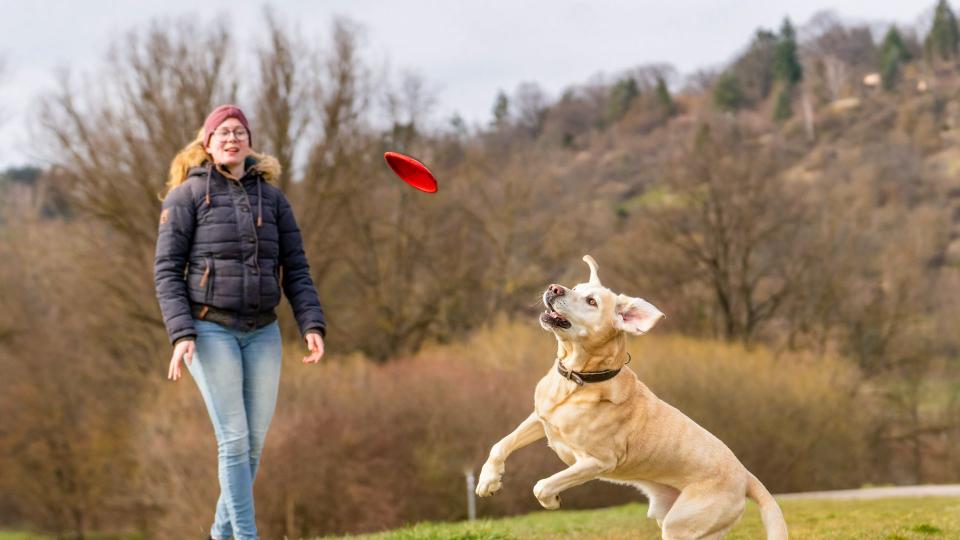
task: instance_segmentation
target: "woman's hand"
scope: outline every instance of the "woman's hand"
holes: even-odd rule
[[[181,371],[180,362],[182,358],[188,366],[191,364],[195,347],[195,341],[192,339],[187,339],[179,342],[175,345],[168,371],[168,379],[175,381],[181,377]]]
[[[324,343],[321,334],[312,331],[305,336],[308,348],[312,353],[302,359],[304,364],[314,363],[318,363],[324,355]]]

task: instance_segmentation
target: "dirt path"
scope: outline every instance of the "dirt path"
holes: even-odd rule
[[[883,487],[843,490],[812,492],[781,494],[775,495],[776,499],[781,500],[801,499],[814,500],[878,499],[885,498],[941,496],[960,496],[960,484],[952,484],[948,485],[928,485]]]

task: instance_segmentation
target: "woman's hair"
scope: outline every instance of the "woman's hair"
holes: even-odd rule
[[[196,138],[182,149],[174,158],[170,166],[168,179],[166,187],[165,195],[181,184],[186,179],[188,172],[191,168],[201,164],[205,161],[212,161],[212,157],[207,153],[204,147],[204,137],[205,133],[202,127],[198,133]]]

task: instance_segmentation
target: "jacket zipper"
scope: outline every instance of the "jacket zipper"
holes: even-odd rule
[[[254,225],[253,230],[255,265],[258,282],[260,278],[259,255],[259,244],[255,222]],[[253,207],[245,187],[242,182],[242,180],[245,175],[236,181],[243,193],[248,205],[251,217],[253,221]],[[258,284],[258,290],[259,288],[259,283]]]

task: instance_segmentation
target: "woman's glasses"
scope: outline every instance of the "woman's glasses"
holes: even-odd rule
[[[237,128],[233,130],[225,129],[218,130],[214,132],[214,137],[221,141],[230,139],[231,133],[237,141],[244,141],[248,139],[249,135],[246,129],[242,128]]]

